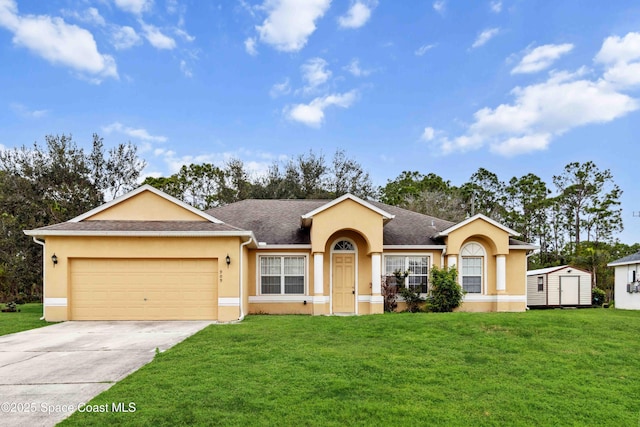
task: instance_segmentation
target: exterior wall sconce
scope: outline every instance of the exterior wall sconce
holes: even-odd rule
[[[55,253],[51,256],[51,259],[54,266],[58,263],[58,258]]]
[[[229,267],[231,262],[231,259],[229,255],[227,254],[225,261],[226,260],[227,267]]]

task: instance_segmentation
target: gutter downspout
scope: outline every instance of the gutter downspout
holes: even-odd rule
[[[38,240],[36,236],[33,236],[32,238],[34,242],[42,246],[43,250],[43,292],[42,296],[43,300],[43,316],[38,320],[45,320],[45,309],[46,311],[45,298],[46,282],[45,278],[46,276],[45,271],[46,267],[45,256],[45,241],[41,240]]]
[[[243,265],[244,263],[243,252],[244,247],[252,243],[254,238],[250,237],[248,241],[241,244],[240,247],[240,270],[239,275],[240,287],[239,291],[240,301],[240,316],[238,320],[241,321],[245,318],[245,312],[243,308],[244,301],[243,296],[243,285],[244,287],[243,278]]]

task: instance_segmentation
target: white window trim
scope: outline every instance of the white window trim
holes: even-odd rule
[[[544,292],[545,283],[544,276],[537,276],[537,283],[536,281],[537,287],[537,292]],[[540,289],[540,285],[542,284],[542,289]],[[542,283],[540,283],[540,279],[542,279]]]
[[[256,296],[277,296],[281,297],[290,296],[308,296],[309,270],[309,254],[302,252],[261,252],[256,254]],[[304,257],[304,293],[300,294],[284,294],[284,285],[279,294],[262,294],[261,283],[261,264],[260,257]]]
[[[423,252],[390,252],[388,253],[384,253],[382,262],[383,266],[383,275],[386,277],[394,274],[391,272],[386,272],[386,257],[389,256],[393,257],[397,257],[401,256],[405,258],[405,266],[408,271],[408,257],[427,257],[427,287],[429,288],[430,280],[429,282],[431,270],[433,267],[431,260],[432,260],[432,254]],[[423,296],[428,295],[425,293],[419,293]],[[399,301],[401,298],[399,296]]]
[[[471,258],[475,258],[480,257],[477,255],[463,255],[464,252],[467,246],[470,246],[471,244],[475,244],[479,245],[483,252],[480,256],[483,260],[482,265],[483,270],[481,277],[481,293],[469,293],[468,295],[487,295],[487,252],[484,246],[480,242],[474,241],[469,241],[463,245],[460,251],[459,260],[459,285],[463,288],[463,259],[467,257]]]

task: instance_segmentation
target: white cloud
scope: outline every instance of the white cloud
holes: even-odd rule
[[[444,0],[438,0],[433,3],[433,9],[437,12],[441,14],[442,14],[445,12],[446,6],[446,1]]]
[[[152,46],[158,49],[164,49],[171,50],[176,47],[176,43],[174,39],[164,34],[156,27],[150,24],[147,24],[140,20],[140,24],[142,28],[144,33],[143,35]]]
[[[147,142],[165,142],[169,139],[164,136],[155,136],[150,134],[147,130],[142,128],[138,128],[138,129],[125,126],[119,122],[115,122],[111,124],[103,127],[102,126],[103,131],[108,134],[115,132],[121,133],[134,138]]]
[[[113,46],[118,50],[124,50],[140,44],[143,40],[141,38],[132,27],[128,26],[113,26],[111,32],[110,36],[110,40]]]
[[[640,33],[635,32],[631,32],[622,38],[617,36],[612,36],[605,39],[601,48],[595,58],[596,62],[603,64],[608,67],[603,76],[606,81],[619,88],[628,88],[640,85]]]
[[[353,29],[363,27],[370,18],[373,10],[377,5],[377,1],[369,1],[355,0],[345,15],[339,17],[338,22],[340,27]]]
[[[476,48],[482,46],[487,43],[487,42],[498,34],[500,30],[499,28],[490,28],[492,29],[487,29],[481,32],[476,39],[472,45],[472,48]]]
[[[70,10],[62,10],[62,14],[65,16],[70,17],[82,22],[96,25],[101,26],[106,26],[106,22],[97,9],[93,7],[91,7],[81,12]]]
[[[566,43],[557,45],[551,44],[544,45],[537,47],[523,57],[519,64],[511,70],[511,74],[522,73],[534,73],[545,69],[549,67],[558,59],[563,55],[567,54],[574,48],[573,44]]]
[[[292,52],[301,50],[307,42],[308,38],[316,29],[315,21],[322,17],[329,8],[331,0],[307,0],[303,1],[293,0],[265,0],[262,8],[268,11],[268,15],[261,25],[256,27],[261,42],[269,44],[279,51]]]
[[[495,153],[502,155],[506,157],[511,157],[516,155],[525,154],[534,151],[539,151],[547,149],[553,135],[546,133],[542,133],[540,134],[527,135],[520,137],[513,137],[503,141],[491,145],[490,150]]]
[[[617,64],[609,68],[604,74],[604,79],[617,87],[624,88],[640,85],[640,62],[633,63],[623,63]]]
[[[502,1],[500,0],[492,0],[490,3],[490,7],[493,12],[496,13],[500,13],[502,10]]]
[[[303,79],[307,84],[303,90],[306,93],[314,91],[319,86],[328,81],[332,74],[332,72],[326,68],[328,64],[324,59],[317,57],[309,60],[300,67]]]
[[[495,108],[483,108],[474,113],[474,122],[470,125],[466,134],[453,139],[443,138],[440,143],[443,152],[466,151],[489,144],[492,151],[504,155],[515,155],[546,148],[552,139],[576,127],[593,124],[610,122],[640,108],[639,102],[623,93],[618,92],[607,82],[601,79],[593,81],[582,78],[584,71],[573,73],[552,73],[546,82],[513,89],[514,102],[510,104],[502,104]]]
[[[359,60],[357,58],[353,58],[355,59],[352,59],[348,66],[345,67],[346,70],[356,77],[365,77],[371,74],[371,70],[363,69],[360,66]]]
[[[160,158],[167,166],[169,174],[177,173],[184,165],[208,163],[213,164],[219,167],[224,167],[227,162],[236,159],[240,159],[243,163],[245,169],[250,177],[265,176],[276,158],[283,158],[283,156],[275,156],[269,153],[255,152],[241,148],[235,151],[231,151],[204,153],[197,155],[179,155],[174,151],[169,149],[159,148],[152,151],[153,155]],[[164,174],[152,171],[146,172],[147,176],[161,176]]]
[[[429,45],[424,45],[419,48],[414,52],[416,56],[422,56],[428,51],[432,49],[437,45],[434,44],[427,44]]]
[[[640,33],[636,32],[630,32],[622,38],[617,36],[613,36],[606,38],[600,50],[595,57],[595,61],[604,64],[626,63],[640,59]]]
[[[14,0],[0,0],[0,26],[4,27],[13,33],[13,43],[26,48],[41,57],[52,63],[67,66],[81,73],[89,74],[94,81],[99,82],[104,78],[110,77],[118,78],[116,63],[112,56],[99,53],[93,34],[75,25],[68,24],[61,18],[43,15],[37,16],[33,15],[19,16],[17,5]]]
[[[250,55],[255,57],[258,53],[258,52],[256,48],[256,39],[254,38],[247,38],[244,42],[246,52]]]
[[[191,78],[193,75],[191,68],[188,65],[185,60],[181,60],[180,63],[180,69],[185,76],[189,78]]]
[[[139,15],[151,9],[153,5],[153,0],[114,0],[117,7],[124,11]]]
[[[190,35],[190,34],[183,29],[175,27],[173,30],[176,35],[182,38],[186,41],[188,42],[192,42],[195,40],[195,36]]]
[[[176,14],[179,10],[179,5],[178,0],[166,0],[166,5],[165,5],[167,13],[172,14]]]
[[[22,104],[16,103],[11,103],[10,107],[16,114],[24,118],[37,119],[46,116],[50,111],[45,109],[41,110],[32,110]]]
[[[425,128],[422,134],[421,139],[425,141],[432,141],[435,137],[435,129],[431,127],[425,127]]]
[[[353,90],[346,93],[340,94],[333,94],[316,98],[308,104],[298,104],[285,108],[285,115],[290,119],[304,124],[308,126],[317,128],[321,126],[325,118],[324,110],[331,106],[335,106],[343,108],[348,108],[356,101],[357,93]]]
[[[286,78],[283,82],[274,84],[271,89],[270,92],[270,96],[273,98],[277,98],[277,97],[289,94],[291,91],[290,83],[289,78]]]

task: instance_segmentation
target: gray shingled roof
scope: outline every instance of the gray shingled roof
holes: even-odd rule
[[[611,262],[607,266],[620,265],[631,264],[640,263],[640,252],[635,253]]]
[[[92,221],[70,222],[64,222],[36,229],[31,231],[38,232],[56,231],[111,232],[205,232],[228,231],[243,231],[235,227],[225,224],[219,224],[206,221],[123,221],[101,220],[90,220]]]
[[[299,200],[295,199],[279,200],[267,200],[249,199],[221,207],[211,209],[205,212],[227,223],[248,230],[252,230],[260,242],[265,242],[269,244],[310,244],[309,229],[301,229],[301,216],[314,210],[331,201],[329,200]],[[373,205],[394,215],[394,219],[388,222],[383,228],[383,244],[388,245],[440,245],[444,243],[430,238],[437,233],[455,224],[454,223],[382,203],[369,201]]]

